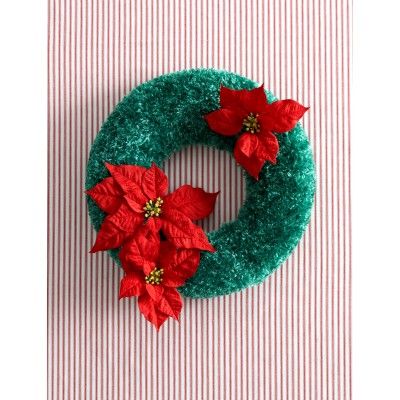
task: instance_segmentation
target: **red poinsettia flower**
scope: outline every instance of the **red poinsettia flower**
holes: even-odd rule
[[[149,168],[131,165],[113,165],[106,163],[107,170],[112,174],[86,192],[107,215],[102,224],[91,252],[119,248],[134,235],[138,228],[145,225],[156,233],[161,230],[165,237],[177,248],[183,248],[216,251],[208,240],[203,230],[192,222],[206,217],[213,211],[218,193],[208,193],[200,188],[195,188],[189,185],[183,185],[172,193],[167,195],[168,180],[165,174],[154,164]]]
[[[200,250],[176,249],[167,241],[160,241],[157,234],[146,227],[141,227],[141,234],[134,237],[123,246],[119,255],[125,274],[121,281],[119,298],[138,296],[138,305],[141,312],[149,322],[155,325],[158,330],[168,317],[178,320],[182,307],[182,300],[176,288],[182,286],[188,278],[194,275],[199,264],[200,256]]]
[[[266,160],[274,164],[280,147],[278,141],[273,133],[283,133],[293,129],[297,122],[308,109],[294,100],[279,100],[268,104],[263,85],[252,90],[233,90],[223,86],[220,87],[220,109],[204,116],[211,130],[225,136],[232,136],[242,133],[235,144],[234,156],[238,163],[243,166],[250,175],[257,179],[260,171]]]

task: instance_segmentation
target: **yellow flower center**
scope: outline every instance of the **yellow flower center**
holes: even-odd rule
[[[147,201],[145,207],[143,207],[143,208],[145,212],[145,216],[146,218],[155,217],[159,217],[162,211],[161,209],[163,202],[163,201],[159,196],[155,201],[151,200]]]
[[[256,114],[250,113],[243,121],[243,129],[245,132],[256,133],[260,132],[260,125],[257,118],[258,118],[258,114]]]
[[[157,267],[151,271],[146,277],[145,275],[145,282],[148,284],[154,285],[158,285],[162,282],[163,278],[164,269],[162,268],[157,268]]]

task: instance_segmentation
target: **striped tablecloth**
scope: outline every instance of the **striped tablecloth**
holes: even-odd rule
[[[351,270],[349,163],[349,75],[351,28],[351,0],[82,0],[49,0],[49,151],[48,384],[49,399],[200,399],[292,399],[351,399]],[[160,74],[190,67],[212,67],[231,70],[263,83],[280,98],[293,98],[312,108],[302,120],[314,149],[318,177],[316,204],[310,226],[297,249],[285,264],[262,285],[226,297],[204,300],[185,300],[180,324],[170,321],[158,332],[139,315],[135,300],[118,301],[118,288],[121,272],[106,254],[88,255],[95,234],[89,223],[83,190],[86,163],[91,143],[105,118],[122,97],[139,84]],[[164,165],[171,178],[171,187],[188,182],[222,190],[214,216],[203,225],[209,230],[236,216],[245,192],[243,176],[229,155],[218,151],[192,148],[174,156]]]

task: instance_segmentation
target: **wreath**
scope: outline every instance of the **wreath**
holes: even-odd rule
[[[86,188],[89,215],[98,234],[91,252],[108,250],[111,256],[124,271],[119,294],[120,298],[136,296],[141,313],[158,329],[169,316],[178,320],[182,305],[181,295],[196,298],[203,298],[229,294],[260,283],[285,261],[300,240],[309,221],[315,192],[315,172],[312,154],[306,135],[298,121],[308,109],[293,100],[277,100],[271,93],[247,78],[230,72],[207,69],[193,69],[166,74],[144,83],[133,90],[122,100],[104,123],[93,144],[87,166]],[[236,220],[222,225],[219,229],[207,234],[194,222],[212,213],[218,193],[207,193],[203,189],[185,185],[167,194],[168,178],[158,166],[173,153],[195,143],[229,151],[246,172],[246,199]]]

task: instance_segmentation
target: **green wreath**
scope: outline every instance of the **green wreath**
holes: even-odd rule
[[[260,173],[258,182],[246,173],[246,199],[235,221],[223,224],[219,229],[208,234],[208,239],[218,251],[212,253],[202,252],[198,271],[179,290],[184,297],[205,298],[229,294],[260,283],[286,260],[300,240],[310,219],[315,189],[315,172],[312,154],[309,143],[301,125],[297,124],[293,130],[288,133],[278,135],[279,153],[276,165],[266,163]],[[234,89],[253,89],[258,86],[255,82],[234,73],[209,69],[193,69],[164,75],[140,85],[122,100],[103,125],[92,147],[87,167],[86,188],[89,189],[106,177],[108,173],[104,165],[105,160],[113,164],[133,164],[149,167],[153,161],[159,165],[172,154],[187,146],[199,144],[233,152],[234,138],[217,135],[211,130],[204,119],[205,115],[219,108],[219,95],[221,85]],[[92,199],[88,198],[89,215],[96,230],[100,228],[105,216]],[[118,250],[110,250],[111,255],[119,265]],[[268,103],[276,99],[267,91]]]

